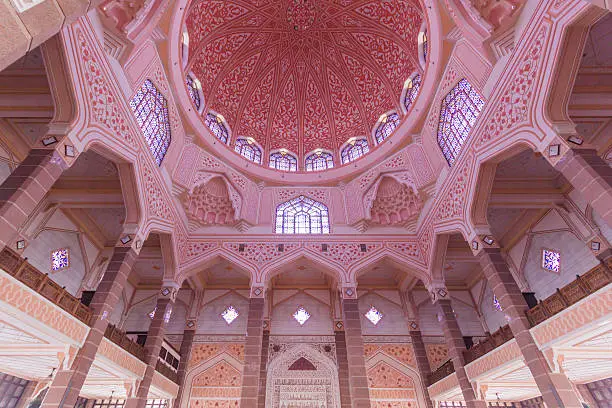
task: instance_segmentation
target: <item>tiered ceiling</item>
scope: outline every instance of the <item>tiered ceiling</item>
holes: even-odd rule
[[[200,82],[204,101],[203,118],[211,111],[221,115],[232,130],[228,148],[233,149],[236,137],[250,138],[263,148],[263,165],[267,167],[269,154],[278,149],[285,149],[297,155],[300,170],[304,169],[304,157],[317,149],[332,151],[336,167],[340,165],[339,148],[352,138],[366,137],[371,148],[376,145],[371,133],[382,115],[394,111],[404,116],[400,101],[406,81],[422,69],[419,60],[419,36],[423,23],[423,13],[418,0],[355,1],[345,0],[196,0],[191,5],[185,18],[189,39],[189,50],[186,70]]]

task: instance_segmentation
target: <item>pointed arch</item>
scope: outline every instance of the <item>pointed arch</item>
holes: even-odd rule
[[[276,211],[275,233],[280,234],[330,234],[329,211],[327,205],[302,195],[278,205]]]

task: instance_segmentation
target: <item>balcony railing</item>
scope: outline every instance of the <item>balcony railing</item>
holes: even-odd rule
[[[453,364],[452,360],[448,360],[429,375],[427,379],[428,381],[428,385],[431,385],[439,381],[455,372],[454,364]]]
[[[581,276],[577,274],[577,279],[560,289],[554,294],[539,303],[533,308],[527,311],[526,314],[532,326],[536,326],[551,317],[555,315],[601,288],[612,282],[612,278],[606,267],[599,265]]]
[[[178,384],[178,374],[163,362],[161,360],[157,360],[156,367],[156,371],[165,376],[165,377]]]
[[[534,307],[526,311],[526,316],[533,327],[555,315],[612,282],[612,277],[605,266],[599,265],[582,275],[577,275],[576,279],[539,303]],[[464,351],[465,364],[472,362],[515,337],[507,324],[501,328],[484,341],[476,344],[468,350]],[[429,386],[455,372],[451,359],[428,376]]]
[[[88,307],[82,304],[79,299],[72,295],[62,287],[49,278],[48,275],[41,272],[25,260],[17,253],[10,249],[5,247],[0,253],[0,267],[21,282],[78,319],[84,323],[89,325],[93,311]]]
[[[105,337],[120,347],[141,360],[145,362],[145,351],[144,347],[138,344],[134,341],[129,338],[124,332],[118,329],[113,325],[109,324],[105,331]]]
[[[486,354],[505,343],[514,338],[514,336],[509,326],[507,325],[502,327],[491,335],[485,340],[474,345],[463,353],[465,362],[467,364]]]

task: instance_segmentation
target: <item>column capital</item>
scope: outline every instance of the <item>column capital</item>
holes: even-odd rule
[[[435,303],[441,300],[450,300],[450,295],[448,290],[444,282],[432,282],[427,285],[427,287],[432,303]]]
[[[474,255],[476,256],[484,251],[492,249],[501,249],[499,242],[491,232],[485,230],[480,233],[473,236],[470,242],[470,247]]]
[[[173,302],[176,302],[176,297],[180,288],[180,285],[174,281],[164,280],[161,287],[159,295],[161,298],[165,298],[169,299]]]

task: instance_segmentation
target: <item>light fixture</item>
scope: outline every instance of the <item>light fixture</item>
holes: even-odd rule
[[[194,87],[198,89],[198,90],[202,90],[202,86],[200,81],[198,80],[200,79],[195,78],[194,77],[193,82]]]
[[[475,240],[473,241],[472,242],[472,249],[474,250],[478,250],[479,248],[479,243]]]
[[[494,241],[494,239],[490,236],[485,236],[483,239],[484,242],[489,245],[493,245]]]
[[[51,136],[42,139],[42,144],[45,146],[49,146],[58,142],[57,138],[55,136]]]
[[[249,137],[246,138],[248,144],[250,145],[254,144],[255,140],[253,139],[255,138]]]
[[[321,156],[323,152],[324,151],[320,148],[319,148],[315,150],[315,153],[319,156]]]
[[[189,35],[187,31],[184,31],[182,37],[182,43],[186,46],[190,45],[189,44]]]
[[[412,78],[410,78],[406,80],[405,85],[406,88],[411,89],[413,87],[413,83]]]
[[[16,247],[19,251],[20,250],[25,248],[25,240],[18,240],[16,243]]]
[[[584,141],[583,139],[578,136],[569,136],[567,140],[572,143],[578,145],[582,145]]]
[[[65,145],[65,156],[70,157],[75,157],[76,154],[74,146],[70,145]]]
[[[355,138],[357,137],[351,137],[348,141],[349,144],[353,146],[355,145],[357,139]]]
[[[561,148],[560,144],[556,144],[554,145],[550,145],[548,149],[549,158],[550,157],[555,157],[560,155]]]
[[[132,239],[129,235],[127,235],[125,236],[120,239],[121,243],[125,245],[125,244],[129,243]]]
[[[285,156],[286,154],[287,156],[288,150],[284,148],[283,148],[282,147],[279,151],[281,155]]]
[[[599,251],[601,247],[601,243],[597,241],[592,241],[591,244],[591,249],[594,251]]]
[[[382,114],[384,115],[381,115],[380,119],[381,123],[386,123],[387,119],[387,115],[386,114]]]

